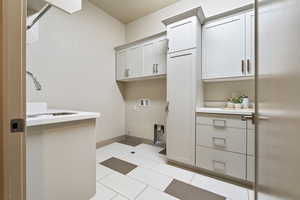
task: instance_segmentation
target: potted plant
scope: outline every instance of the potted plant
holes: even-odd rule
[[[234,107],[234,105],[233,98],[229,98],[227,101],[227,106],[225,106],[229,109],[233,109]]]
[[[243,101],[242,97],[235,97],[234,99],[233,97],[234,108],[237,109],[241,109],[242,107],[242,101]]]

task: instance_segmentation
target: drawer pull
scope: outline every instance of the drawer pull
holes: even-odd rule
[[[213,140],[213,144],[218,147],[222,147],[222,148],[226,147],[226,138],[213,137],[212,140]]]
[[[213,167],[214,171],[221,173],[225,173],[226,171],[226,162],[219,161],[213,160]]]
[[[213,126],[218,127],[220,127],[225,128],[226,124],[226,120],[223,120],[213,119]]]

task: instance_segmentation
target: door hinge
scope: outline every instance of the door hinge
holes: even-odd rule
[[[13,133],[20,133],[25,131],[25,120],[23,119],[12,119],[10,122],[10,132]]]

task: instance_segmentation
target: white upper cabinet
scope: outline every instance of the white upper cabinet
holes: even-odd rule
[[[160,77],[166,74],[167,53],[168,45],[167,41],[165,37],[161,37],[150,41],[139,44],[133,47],[117,50],[116,54],[117,58],[117,63],[116,67],[117,75],[117,80],[124,81],[134,80],[139,79]]]
[[[254,12],[248,12],[246,15],[246,63],[247,67],[246,72],[248,76],[254,76],[255,72],[255,17]]]
[[[144,75],[151,75],[155,74],[156,71],[155,70],[156,65],[155,62],[155,53],[154,55],[155,50],[155,46],[154,42],[150,42],[152,43],[146,43],[143,47],[143,61]]]
[[[167,63],[167,59],[168,43],[166,39],[161,39],[163,40],[158,40],[155,44],[155,51],[154,51],[156,63],[156,74],[160,75],[165,74],[166,74]]]
[[[197,35],[196,37],[197,31],[197,26],[199,26],[198,20],[196,16],[194,16],[187,19],[182,20],[171,24],[167,26],[167,37],[169,41],[169,53],[171,53],[179,51],[191,49],[196,47],[197,45]]]
[[[203,78],[206,79],[216,78],[239,77],[245,73],[244,68],[245,40],[245,23],[244,16],[237,16],[229,18],[210,23],[204,26],[203,39]]]
[[[127,63],[128,77],[135,77],[141,75],[143,70],[142,65],[143,64],[142,59],[143,51],[142,47],[134,47],[127,50],[127,60],[126,58]]]
[[[128,75],[127,64],[127,51],[125,50],[123,51],[117,52],[117,70],[118,68],[117,73],[117,79],[120,80],[128,77],[129,73]]]
[[[166,74],[166,70],[167,50],[167,41],[166,39],[162,39],[160,40],[151,42],[143,45],[143,64],[144,70],[143,75],[147,76],[152,75],[161,75]]]
[[[242,78],[247,76],[254,75],[254,65],[253,67],[254,59],[254,34],[254,17],[247,13],[222,19],[207,23],[203,29],[203,64],[202,71],[204,80],[215,79]]]

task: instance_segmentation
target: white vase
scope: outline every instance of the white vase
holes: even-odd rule
[[[249,107],[249,98],[243,98],[243,100],[242,105],[244,109],[248,109]]]

